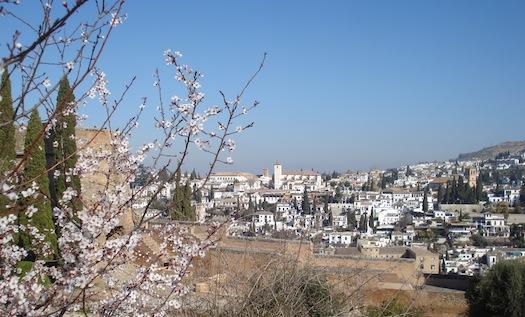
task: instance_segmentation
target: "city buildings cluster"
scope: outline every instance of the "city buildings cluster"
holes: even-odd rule
[[[179,182],[195,189],[192,202],[197,221],[223,221],[234,218],[228,233],[233,236],[243,236],[285,239],[308,239],[315,243],[316,252],[327,254],[342,254],[385,259],[409,257],[414,248],[427,250],[434,255],[423,272],[430,274],[450,274],[473,275],[483,272],[500,260],[525,256],[524,230],[525,216],[521,207],[525,205],[525,194],[523,178],[525,153],[513,155],[508,153],[486,161],[457,161],[422,163],[384,170],[321,173],[313,170],[286,171],[279,162],[274,163],[272,174],[267,168],[259,175],[243,172],[217,172],[212,174],[206,182],[193,172],[184,174]],[[177,184],[161,189],[169,210],[169,203]]]

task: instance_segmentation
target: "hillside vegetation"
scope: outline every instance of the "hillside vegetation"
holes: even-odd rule
[[[461,161],[471,160],[475,159],[479,159],[484,160],[493,159],[500,153],[509,152],[513,154],[519,153],[525,151],[525,141],[509,141],[492,146],[484,148],[478,151],[468,153],[464,153],[460,154],[456,160]]]

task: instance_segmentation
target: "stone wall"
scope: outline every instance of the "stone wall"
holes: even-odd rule
[[[98,202],[96,196],[101,197],[96,193],[107,191],[107,188],[114,188],[114,186],[123,186],[125,190],[129,190],[128,182],[117,170],[112,170],[107,162],[102,161],[96,170],[91,173],[87,173],[81,176],[82,195],[82,199],[87,208]],[[112,134],[110,130],[104,129],[96,129],[76,128],[77,147],[79,152],[88,149],[95,151],[107,151],[111,149]],[[121,224],[126,232],[132,229],[133,223],[131,210],[128,210],[120,220]]]
[[[424,282],[414,259],[379,259],[363,256],[338,256],[314,255],[313,250],[313,244],[308,241],[289,240],[242,238],[225,237],[221,241],[218,246],[216,251],[224,254],[228,254],[235,258],[242,257],[244,253],[253,259],[259,255],[265,257],[278,254],[286,254],[296,258],[301,262],[333,273],[349,272],[353,270],[366,271],[370,272],[379,276],[383,275],[387,278],[389,283],[396,283],[402,286],[412,288]]]
[[[441,210],[446,211],[461,211],[462,213],[466,213],[481,212],[483,209],[483,205],[479,204],[441,204]]]

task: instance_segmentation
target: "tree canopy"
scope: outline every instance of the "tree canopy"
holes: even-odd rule
[[[182,184],[180,171],[178,171],[176,175],[175,182],[175,188],[174,193],[172,199],[172,204],[170,212],[171,218],[175,220],[193,221],[196,219],[195,208],[191,204],[193,194],[189,182]]]
[[[53,205],[58,206],[59,202],[62,197],[65,190],[70,187],[76,191],[80,196],[81,188],[80,178],[76,173],[72,173],[77,163],[78,158],[75,131],[76,127],[75,100],[73,93],[68,81],[67,77],[63,77],[59,84],[59,88],[57,100],[56,119],[56,123],[51,132],[51,140],[53,143],[53,165],[56,165],[55,169],[56,175],[52,181],[53,186],[52,191]],[[81,200],[77,196],[71,202],[71,206],[75,210],[80,210],[82,206]]]
[[[52,216],[51,206],[49,198],[49,183],[46,166],[46,161],[43,137],[41,134],[42,128],[42,123],[38,112],[36,109],[32,111],[28,124],[25,140],[25,156],[27,160],[24,165],[22,181],[28,191],[34,182],[38,188],[38,196],[30,195],[23,199],[22,205],[22,209],[27,211],[34,210],[33,214],[30,212],[19,212],[19,223],[24,226],[20,234],[19,244],[27,250],[33,253],[37,259],[47,260],[51,260],[55,259],[58,253],[58,244],[53,221]],[[39,234],[44,236],[42,240],[33,232],[26,227],[29,226],[36,228]]]
[[[16,156],[15,143],[15,129],[13,119],[14,110],[12,105],[11,84],[7,68],[2,74],[0,90],[0,174],[3,174],[9,170],[13,163]],[[6,197],[0,194],[0,216],[5,215],[5,206],[9,203]]]
[[[469,316],[475,316],[488,317],[497,316],[520,317],[525,313],[525,263],[515,260],[510,261],[502,261],[495,264],[484,276],[474,283],[473,287],[467,294],[467,299],[469,303]]]

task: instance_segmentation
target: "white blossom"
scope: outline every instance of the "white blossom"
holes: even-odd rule
[[[67,185],[53,209],[54,220],[61,233],[57,241],[62,263],[55,267],[46,266],[44,261],[37,260],[22,278],[16,264],[28,256],[28,252],[13,242],[19,231],[27,232],[38,247],[39,252],[50,253],[53,247],[46,239],[47,229],[39,230],[30,223],[19,224],[15,215],[0,216],[0,262],[3,266],[0,281],[0,308],[6,316],[56,315],[63,307],[65,315],[74,315],[81,311],[90,316],[110,315],[115,316],[168,316],[181,307],[183,297],[190,290],[185,279],[194,257],[202,257],[213,242],[207,239],[197,239],[186,227],[168,220],[159,227],[148,221],[161,215],[152,215],[143,222],[135,217],[135,212],[140,212],[152,192],[173,187],[160,181],[158,170],[152,169],[148,174],[152,181],[143,188],[145,195],[130,189],[127,185],[139,177],[139,166],[146,160],[172,148],[179,155],[179,143],[173,139],[186,135],[184,146],[194,143],[197,148],[209,152],[236,149],[236,142],[228,138],[235,123],[223,107],[204,105],[204,93],[200,92],[201,85],[195,78],[202,76],[189,66],[179,64],[180,53],[169,50],[164,52],[166,63],[173,65],[177,76],[187,93],[182,97],[174,96],[162,115],[155,119],[165,138],[146,142],[133,151],[130,144],[132,127],[136,120],[130,120],[129,130],[114,130],[103,146],[91,144],[86,141],[76,140],[79,156],[75,166],[68,168],[54,168],[53,175],[57,180],[62,174]],[[42,193],[35,182],[21,189],[15,186],[21,180],[2,180],[1,194],[10,199],[9,206],[15,205],[17,200],[41,199]],[[110,95],[105,73],[95,68],[91,74],[94,78],[93,85],[79,95],[99,98],[101,103],[107,103]],[[98,179],[92,184],[95,189],[78,191],[71,184],[77,176],[84,181]],[[30,204],[20,211],[30,218],[38,215],[38,204]],[[211,116],[222,116],[216,119],[229,124],[219,124],[219,132],[207,132],[208,125],[215,128],[216,120],[210,120]],[[153,237],[157,246],[144,253],[145,241]],[[76,114],[76,104],[70,103],[61,115]],[[50,118],[46,132],[60,124],[55,118]],[[47,276],[54,282],[49,286],[41,283],[42,276]],[[133,225],[124,229],[123,219],[133,218]],[[111,15],[111,25],[122,23],[116,15]],[[84,289],[87,296],[86,307],[81,296],[77,296]],[[233,158],[218,159],[222,163],[233,164]],[[64,67],[72,71],[75,62],[67,62]],[[82,41],[89,36],[87,30],[82,27]],[[210,225],[209,233],[219,230],[218,226]],[[45,87],[51,87],[47,77],[43,83]],[[145,98],[139,108],[143,109],[146,102]],[[60,144],[54,140],[53,147],[57,148]]]
[[[234,151],[236,147],[236,144],[234,140],[230,139],[228,139],[225,144],[225,145],[228,149],[230,151]]]

